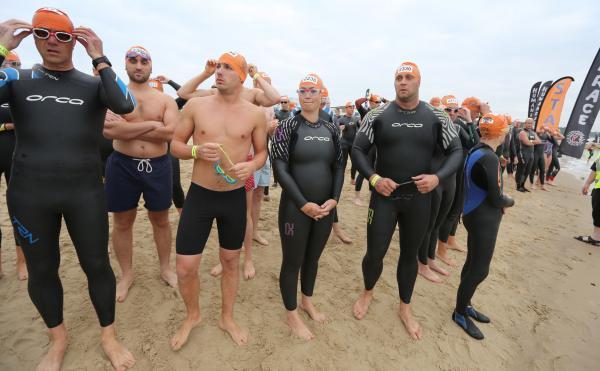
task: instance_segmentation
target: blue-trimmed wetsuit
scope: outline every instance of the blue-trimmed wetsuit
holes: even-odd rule
[[[7,196],[10,216],[25,256],[29,276],[28,285],[29,295],[49,329],[63,323],[63,291],[58,272],[60,263],[59,236],[63,217],[72,240],[82,267],[87,277],[90,297],[102,327],[114,323],[115,303],[115,277],[108,258],[108,217],[102,179],[99,145],[107,108],[118,114],[126,114],[134,109],[134,100],[124,84],[110,68],[101,69],[99,78],[90,76],[75,69],[64,71],[52,71],[39,67],[26,70],[0,69],[0,104],[9,103],[15,126],[16,140],[12,173]]]
[[[283,255],[279,282],[284,304],[288,311],[296,310],[297,304],[297,281],[300,272],[301,288],[303,295],[310,297],[313,293],[317,272],[319,259],[329,237],[334,220],[334,208],[328,216],[316,221],[303,213],[300,209],[310,201],[319,205],[330,199],[339,200],[344,178],[342,151],[339,138],[339,128],[320,117],[316,123],[309,122],[299,114],[281,122],[274,134],[271,150],[271,157],[275,176],[282,188],[278,221]]]
[[[465,196],[463,214],[463,221],[468,233],[467,246],[468,250],[466,260],[461,273],[461,279],[457,294],[455,313],[461,315],[454,319],[472,336],[469,331],[473,330],[472,322],[466,317],[471,315],[468,309],[471,305],[471,300],[478,285],[487,277],[503,213],[503,209],[514,205],[514,200],[503,193],[499,161],[493,149],[486,144],[480,143],[471,150],[465,162],[464,171]]]
[[[404,110],[393,101],[370,111],[363,120],[353,145],[352,158],[361,174],[368,180],[375,172],[382,177],[391,179],[397,183],[407,182],[417,175],[434,173],[432,167],[436,148],[440,148],[446,157],[436,173],[441,183],[454,173],[461,165],[462,155],[460,142],[455,128],[447,115],[439,109],[421,101],[414,110]],[[417,253],[429,226],[431,210],[431,193],[423,194],[418,192],[415,185],[411,183],[397,188],[390,197],[386,197],[375,191],[371,193],[367,225],[367,251],[362,263],[365,290],[372,290],[380,277],[383,267],[383,259],[386,253],[396,226],[400,226],[400,256],[397,268],[397,276],[400,298],[405,303],[410,303],[417,272]],[[368,158],[368,154],[372,147],[376,147],[377,157],[375,168]]]

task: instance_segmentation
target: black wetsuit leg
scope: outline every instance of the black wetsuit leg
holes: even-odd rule
[[[332,228],[333,218],[332,214],[318,221],[313,220],[297,208],[293,201],[283,192],[281,198],[278,221],[282,247],[282,263],[280,273],[280,288],[284,304],[287,310],[291,311],[297,309],[297,285],[299,273],[301,281],[301,291],[306,296],[312,296],[316,279],[318,267],[318,261],[324,249]]]
[[[8,131],[2,132],[0,134],[0,177],[4,175],[7,187],[10,181],[10,176],[12,164],[12,159],[15,146],[15,135],[13,129]],[[17,246],[19,244],[17,238],[15,233],[15,242]],[[2,234],[0,229],[0,248],[1,246]]]
[[[100,174],[55,178],[49,176],[25,175],[17,167],[14,171],[7,197],[11,218],[15,231],[19,233],[21,246],[25,256],[29,275],[28,290],[31,298],[49,329],[58,326],[63,322],[63,291],[58,272],[60,262],[59,237],[63,216],[74,246],[81,266],[87,277],[89,294],[99,319],[101,326],[106,327],[114,322],[116,281],[108,257],[108,218],[105,196]]]
[[[533,154],[525,153],[523,153],[522,156],[524,163],[523,162],[522,172],[519,185],[523,188],[525,184],[527,179],[533,172]],[[533,180],[530,181],[533,182]]]
[[[174,206],[178,209],[182,209],[184,204],[185,198],[184,192],[181,184],[180,173],[180,164],[178,159],[169,153],[171,159],[173,172],[173,200]]]
[[[532,184],[534,180],[534,176],[537,170],[538,175],[541,185],[544,185],[545,175],[545,157],[543,153],[539,154],[535,153],[533,160],[532,167],[529,177],[530,177],[530,181]]]
[[[471,300],[479,284],[484,281],[488,274],[490,265],[492,259],[503,210],[486,205],[481,205],[478,210],[462,217],[464,224],[468,232],[467,245],[467,257],[461,273],[461,279],[457,294],[456,311],[462,315],[466,315],[466,307],[471,304]]]
[[[434,260],[436,255],[436,249],[441,227],[446,220],[449,212],[454,203],[456,183],[453,178],[452,181],[445,184],[442,188],[440,205],[438,210],[438,214],[432,231],[429,237],[428,256],[429,259]]]
[[[419,194],[419,193],[404,195],[407,199],[392,200],[372,191],[368,214],[367,231],[367,251],[362,263],[365,290],[372,290],[380,277],[383,267],[383,259],[387,251],[397,224],[400,228],[400,255],[397,267],[397,278],[400,298],[405,303],[410,303],[418,268],[417,263],[418,252],[429,225],[431,205],[431,194]]]
[[[440,226],[438,238],[442,243],[447,243],[449,236],[455,236],[458,224],[460,220],[460,216],[462,212],[464,199],[463,168],[462,166],[456,173],[456,179],[454,188],[455,192],[453,196],[452,204],[445,219]]]

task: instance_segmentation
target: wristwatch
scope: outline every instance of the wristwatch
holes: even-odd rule
[[[112,65],[109,60],[106,56],[102,56],[93,60],[92,61],[93,67],[96,68],[97,68],[99,64],[104,63],[105,63],[111,67],[112,67]]]

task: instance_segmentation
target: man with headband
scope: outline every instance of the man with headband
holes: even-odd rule
[[[232,67],[237,73],[250,75],[253,80],[254,87],[250,89],[244,88],[242,92],[242,98],[258,106],[269,107],[276,105],[280,99],[280,94],[261,74],[255,65],[236,66],[233,62]],[[217,60],[211,59],[206,62],[205,69],[201,74],[193,78],[184,84],[177,92],[178,96],[188,100],[195,97],[202,97],[217,94],[219,88],[203,89],[196,88],[214,74],[216,70]],[[232,62],[236,60],[232,57],[228,57]],[[242,71],[243,67],[247,70]]]
[[[237,53],[229,52],[223,54],[215,65],[216,93],[206,97],[191,99],[184,107],[171,144],[172,152],[176,157],[186,160],[193,159],[192,182],[188,191],[179,223],[176,240],[178,285],[188,314],[170,343],[172,348],[177,351],[187,342],[190,331],[200,323],[198,270],[202,257],[202,253],[210,233],[214,219],[216,219],[220,246],[219,257],[223,269],[221,279],[222,303],[219,327],[228,333],[237,345],[246,345],[248,338],[247,332],[234,321],[233,312],[239,281],[239,257],[245,233],[246,219],[246,208],[245,181],[258,169],[264,165],[267,155],[265,114],[263,110],[243,98],[247,67],[244,57]],[[253,160],[246,160],[251,147],[255,148]],[[186,144],[193,137],[193,145]]]
[[[106,169],[106,192],[109,212],[113,212],[112,242],[122,273],[117,289],[116,297],[119,302],[124,301],[133,282],[132,252],[133,244],[133,224],[136,218],[139,199],[142,194],[153,231],[160,264],[161,278],[172,287],[177,287],[176,275],[170,267],[171,237],[171,230],[168,213],[172,200],[172,166],[168,153],[168,145],[175,127],[178,111],[175,101],[170,97],[152,88],[148,83],[152,68],[152,60],[149,52],[141,46],[133,46],[126,53],[126,69],[130,82],[128,86],[136,98],[138,104],[135,110],[122,118],[116,115],[110,114],[104,132],[105,137],[114,139],[113,146],[115,150],[108,159]]]
[[[7,187],[9,183],[11,171],[13,154],[15,146],[15,141],[14,126],[8,102],[0,105],[0,175],[4,174]],[[15,232],[16,258],[16,263],[17,273],[19,280],[26,280],[28,276],[24,256]],[[0,68],[13,68],[18,69],[21,65],[20,59],[16,53],[12,50],[6,57]],[[1,264],[1,254],[0,257],[0,279],[3,276]],[[1,241],[1,232],[0,239]]]
[[[60,369],[68,343],[67,329],[63,321],[63,290],[59,275],[60,256],[59,237],[63,217],[64,218],[81,266],[87,277],[89,294],[101,326],[101,345],[112,365],[119,370],[132,367],[135,362],[133,356],[117,339],[115,327],[115,277],[108,257],[108,220],[100,166],[99,143],[107,107],[119,114],[126,114],[134,110],[134,100],[124,84],[115,74],[108,59],[103,53],[103,42],[91,29],[84,27],[75,28],[65,12],[52,8],[41,8],[34,14],[32,24],[15,20],[0,23],[0,64],[10,50],[15,49],[24,38],[33,33],[36,47],[44,63],[31,70],[4,69],[0,71],[0,105],[10,101],[17,137],[13,163],[11,182],[7,196],[11,221],[17,233],[26,259],[29,276],[28,287],[29,295],[49,330],[51,342],[47,353],[37,368],[50,371]],[[74,69],[72,57],[76,41],[83,45],[99,73],[99,79]]]
[[[353,145],[352,158],[361,174],[367,179],[375,190],[371,195],[367,223],[367,251],[362,263],[362,267],[365,289],[354,305],[354,314],[357,319],[364,318],[372,301],[374,288],[382,272],[384,259],[397,224],[400,229],[400,256],[397,268],[397,277],[400,298],[399,315],[409,335],[414,339],[421,339],[421,327],[411,313],[410,302],[417,274],[417,253],[429,224],[431,208],[431,191],[460,168],[462,157],[461,146],[456,131],[449,118],[444,112],[418,99],[421,77],[418,66],[411,62],[404,62],[398,68],[395,74],[396,99],[372,110],[363,119]],[[432,174],[432,162],[435,150],[438,146],[446,157]],[[377,157],[375,169],[367,156],[372,147],[376,147]]]

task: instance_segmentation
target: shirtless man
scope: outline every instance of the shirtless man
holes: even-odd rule
[[[117,301],[124,302],[134,278],[132,264],[133,228],[140,196],[143,192],[145,204],[152,227],[159,258],[162,279],[172,287],[177,287],[177,278],[170,266],[171,238],[171,230],[168,214],[172,198],[172,167],[167,152],[177,119],[178,111],[176,103],[173,99],[149,86],[147,82],[152,71],[152,60],[147,50],[139,46],[134,46],[126,52],[126,70],[130,80],[128,87],[135,97],[137,102],[136,110],[122,117],[108,113],[103,135],[113,140],[114,151],[107,161],[106,174],[106,191],[109,211],[113,213],[113,224],[112,237],[113,245],[122,273],[116,292]]]
[[[258,68],[254,64],[249,64],[247,72],[253,79],[253,88],[250,89],[242,87],[241,97],[257,106],[271,107],[280,102],[280,94],[271,84],[271,79],[265,72],[258,72]],[[252,259],[254,220],[251,215],[258,217],[257,210],[253,205],[253,196],[256,186],[253,184],[254,180],[250,180],[246,186],[248,209],[246,232],[246,236],[244,240],[244,248],[245,252],[244,257],[243,274],[245,279],[252,279],[256,274]],[[205,70],[199,75],[193,78],[183,85],[177,92],[180,98],[188,100],[195,97],[204,97],[217,94],[218,88],[204,89],[197,89],[199,85],[212,76],[215,72],[218,61],[211,59],[206,62]],[[222,264],[218,264],[211,269],[211,275],[216,277],[222,273]],[[260,239],[259,243],[264,245],[265,239]],[[254,221],[257,225],[258,220]]]
[[[191,99],[184,108],[171,143],[172,154],[181,159],[194,159],[192,179],[178,227],[176,242],[176,267],[180,293],[186,305],[187,316],[171,341],[172,348],[177,351],[186,343],[191,330],[200,323],[198,270],[205,245],[215,217],[217,221],[220,248],[219,255],[223,270],[221,281],[222,303],[219,327],[228,333],[237,345],[247,344],[248,336],[247,331],[239,327],[233,317],[233,309],[239,281],[239,258],[245,232],[246,220],[246,199],[244,183],[255,171],[263,166],[267,158],[265,112],[243,96],[247,90],[242,87],[247,74],[245,58],[237,53],[229,52],[223,54],[215,65],[216,75],[216,93],[206,97]],[[255,157],[250,162],[246,159],[252,145]],[[193,137],[193,146],[188,145],[189,137]]]

